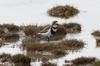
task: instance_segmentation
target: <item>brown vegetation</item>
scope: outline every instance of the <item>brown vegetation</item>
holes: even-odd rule
[[[31,36],[35,35],[40,31],[38,27],[34,25],[29,25],[24,27],[24,31],[26,35],[31,35]]]
[[[3,35],[4,33],[5,35],[4,29],[5,28],[0,27],[0,39]]]
[[[8,34],[4,34],[2,39],[7,42],[15,42],[19,40],[19,35],[16,33],[6,33]]]
[[[98,30],[96,31],[95,31],[91,34],[97,37],[100,37],[100,31]]]
[[[49,43],[40,43],[33,40],[31,42],[31,39],[29,40],[26,39],[26,40],[27,41],[23,40],[23,44],[22,45],[23,49],[25,49],[29,52],[26,53],[30,56],[31,54],[32,57],[43,58],[55,58],[53,57],[58,58],[66,55],[68,49],[69,50],[73,50],[74,51],[80,49],[84,47],[84,43],[82,41],[74,40],[65,40],[61,42],[55,43],[47,42]],[[50,53],[46,55],[44,55],[42,54],[46,52]]]
[[[81,32],[81,25],[77,23],[65,23],[61,25],[65,27],[63,28],[65,28],[67,33],[77,33]]]
[[[8,30],[12,32],[13,31],[14,32],[19,31],[19,26],[17,26],[13,24],[3,24],[2,26],[3,28],[7,28]]]
[[[10,61],[11,55],[10,54],[6,54],[4,53],[0,55],[0,59],[2,63],[3,62]]]
[[[78,9],[77,9],[72,6],[66,5],[64,6],[58,6],[54,7],[49,10],[48,9],[48,14],[51,16],[63,18],[69,18],[74,16],[78,14],[79,13]]]
[[[60,44],[60,48],[70,50],[76,50],[84,47],[84,42],[78,40],[72,39],[70,40],[65,40],[61,42],[60,42],[59,46]]]
[[[57,66],[57,65],[49,62],[47,63],[42,63],[42,66]]]
[[[55,44],[55,43],[42,43],[42,44],[38,42],[38,43],[35,43],[35,42],[30,43],[29,41],[25,43],[25,42],[23,42],[23,47],[26,48],[28,51],[34,51],[35,52],[35,51],[38,51],[39,52],[39,51],[47,51],[47,52],[50,52],[54,50],[56,50],[56,49],[59,50],[60,49],[60,50],[72,50],[73,48],[77,48],[78,49],[84,47],[84,43],[82,41],[78,41],[78,40],[64,40],[64,41],[62,41],[63,42],[57,43]],[[25,41],[25,40],[24,40]]]
[[[96,39],[96,44],[97,42],[96,46],[98,47],[99,46],[100,48],[100,39]]]
[[[31,59],[27,56],[20,54],[16,54],[18,55],[15,55],[11,57],[11,61],[15,63],[21,63],[19,62],[24,63],[30,63],[31,61]]]
[[[92,57],[94,58],[90,57],[79,57],[81,58],[77,58],[73,60],[72,59],[72,63],[76,65],[81,65],[90,64],[96,60],[96,58]]]
[[[0,40],[0,47],[5,44],[4,41]]]
[[[100,66],[100,60],[98,60],[96,61],[91,65],[94,66]]]

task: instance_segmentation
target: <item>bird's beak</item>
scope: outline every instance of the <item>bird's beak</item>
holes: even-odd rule
[[[58,26],[60,25],[58,24],[57,24]]]

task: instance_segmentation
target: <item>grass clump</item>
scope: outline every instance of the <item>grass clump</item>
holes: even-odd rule
[[[69,24],[64,23],[64,24],[61,25],[64,26],[66,30],[67,33],[77,33],[81,32],[81,25],[77,23],[67,23]]]
[[[100,39],[96,39],[96,44],[97,42],[96,46],[98,47],[99,46],[100,48]]]
[[[24,26],[24,31],[26,35],[31,35],[31,36],[35,35],[40,31],[38,27],[34,25],[27,25],[29,26]]]
[[[100,31],[98,30],[96,31],[95,31],[91,34],[97,37],[100,37]]]
[[[26,49],[27,50],[27,54],[30,56],[40,58],[47,58],[45,59],[50,58],[58,58],[66,55],[68,49],[69,50],[73,50],[74,51],[82,48],[83,46],[84,48],[84,43],[82,41],[74,40],[65,40],[61,42],[55,43],[47,42],[49,43],[42,43],[36,42],[26,41],[24,40],[22,45],[23,49]],[[42,55],[46,53],[47,52],[50,54]]]
[[[5,44],[4,41],[0,40],[0,47]]]
[[[10,61],[11,55],[10,54],[6,54],[4,53],[0,55],[1,62],[3,62]]]
[[[40,66],[56,66],[58,65],[48,62],[46,63],[42,63],[42,65]]]
[[[2,35],[5,34],[4,29],[5,28],[0,27],[0,38],[4,36]]]
[[[96,60],[96,58],[92,57],[94,58],[90,57],[82,57],[72,60],[72,63],[76,65],[81,65],[90,64]]]
[[[34,51],[42,52],[40,51],[50,52],[56,50],[56,51],[59,50],[57,51],[68,50],[72,50],[73,48],[77,48],[78,49],[84,47],[84,43],[81,41],[76,40],[72,39],[73,40],[65,40],[61,42],[57,43],[49,43],[51,42],[47,43],[42,43],[42,44],[38,42],[39,43],[33,43],[35,42],[29,43],[31,42],[27,43],[24,42],[22,46],[24,47],[22,48],[26,48],[28,52],[29,51],[33,51],[36,52]]]
[[[69,40],[65,40],[59,43],[60,47],[60,48],[68,50],[76,50],[84,47],[84,42],[73,39]]]
[[[11,59],[12,62],[16,63],[20,62],[25,63],[30,63],[31,61],[31,59],[27,56],[20,54],[19,54],[12,56]]]
[[[3,24],[2,26],[3,28],[7,28],[10,32],[15,32],[19,31],[20,27],[19,29],[19,26],[12,24]]]
[[[8,33],[3,35],[3,40],[7,42],[14,42],[18,41],[20,37],[19,36],[17,33]]]
[[[100,60],[98,60],[96,61],[91,65],[94,66],[100,66]]]
[[[52,53],[57,56],[58,54],[58,56],[62,56],[66,55],[66,52],[60,49],[55,49],[57,50],[53,50]]]
[[[30,44],[23,44],[23,47],[28,49],[26,50],[28,51],[32,51],[36,52],[36,51],[41,52],[45,51],[43,52],[49,51],[49,52],[53,50],[55,47],[56,49],[56,45],[52,43],[42,43],[44,44],[37,43],[34,43]]]
[[[63,18],[69,18],[74,16],[78,14],[79,12],[80,11],[72,6],[67,5],[63,6],[59,5],[61,6],[58,6],[54,7],[49,10],[48,9],[48,14],[51,16]]]

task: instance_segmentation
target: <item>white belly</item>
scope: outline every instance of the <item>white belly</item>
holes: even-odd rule
[[[44,37],[49,37],[53,34],[51,34],[51,29],[50,29],[45,33],[37,33],[40,34]]]

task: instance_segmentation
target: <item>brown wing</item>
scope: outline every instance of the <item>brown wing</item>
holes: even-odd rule
[[[50,27],[51,26],[47,26],[39,33],[43,33],[47,32]]]

